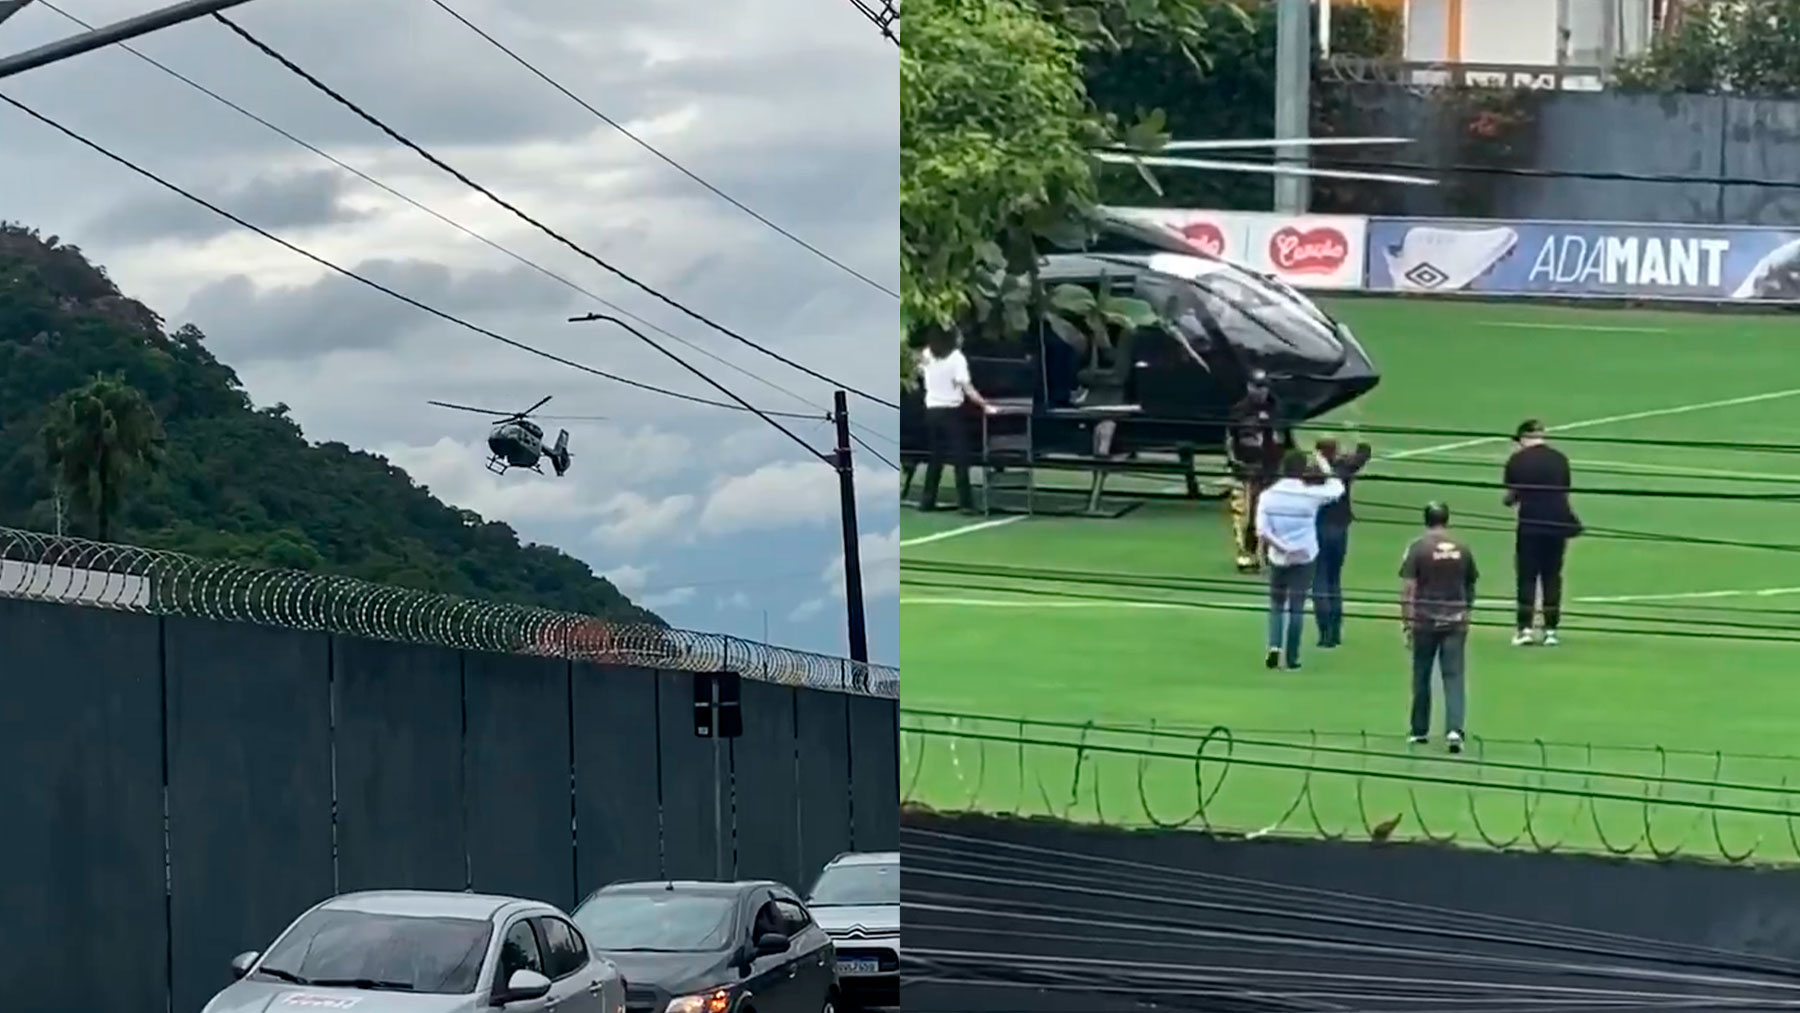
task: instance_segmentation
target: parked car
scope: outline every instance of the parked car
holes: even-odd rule
[[[511,1013],[621,1013],[625,1006],[625,984],[618,969],[594,951],[567,914],[550,905],[515,898],[450,892],[382,891],[348,894],[325,901],[298,917],[264,953],[244,952],[230,962],[235,981],[209,1002],[202,1013],[241,1013],[309,1009],[355,1009],[360,1013],[473,1013],[501,1007]]]
[[[806,898],[807,908],[834,942],[840,986],[849,1007],[862,1008],[899,1007],[900,917],[900,884],[901,860],[899,852],[845,853],[826,864]]]
[[[774,882],[651,881],[614,883],[593,893],[574,910],[572,918],[594,948],[617,966],[626,980],[626,1013],[838,1013],[839,989],[832,943],[791,889]]]

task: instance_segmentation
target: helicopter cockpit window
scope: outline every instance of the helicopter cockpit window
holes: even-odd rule
[[[1342,365],[1347,351],[1328,321],[1307,300],[1294,298],[1291,290],[1223,261],[1197,258],[1154,256],[1150,268],[1188,280],[1190,300],[1183,307],[1203,314],[1236,349],[1278,371],[1310,373],[1332,372]]]

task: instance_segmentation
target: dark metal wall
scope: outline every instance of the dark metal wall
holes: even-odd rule
[[[897,702],[744,680],[744,737],[719,744],[694,737],[692,675],[369,641],[240,624],[158,617],[0,598],[0,666],[9,700],[0,710],[0,810],[10,818],[0,846],[0,980],[7,1013],[62,1013],[77,981],[84,1012],[196,1011],[228,980],[227,963],[237,951],[263,948],[299,912],[334,893],[381,888],[469,889],[522,895],[570,906],[605,883],[628,878],[776,878],[801,889],[838,852],[898,847]],[[105,974],[94,974],[93,954],[105,953]]]
[[[905,864],[902,917],[907,928],[904,1009],[924,1013],[1037,1010],[1043,1013],[1172,1009],[1250,1011],[1549,1008],[1668,1009],[1685,1002],[1694,1008],[1785,1009],[1800,974],[1800,872],[1735,867],[1691,861],[1664,862],[1411,844],[1226,839],[1191,830],[1134,831],[1039,820],[907,811],[901,835]],[[1456,1001],[1427,1001],[1448,987]]]

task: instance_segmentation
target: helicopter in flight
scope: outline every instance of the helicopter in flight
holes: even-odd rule
[[[1151,306],[1157,320],[1147,326],[1107,322],[1101,338],[1084,335],[1056,310],[1034,312],[1023,336],[996,336],[975,325],[960,329],[974,385],[988,398],[1031,404],[1031,454],[1091,458],[1135,457],[1141,452],[1174,452],[1185,466],[1189,495],[1198,495],[1193,456],[1223,453],[1231,408],[1244,398],[1251,375],[1267,375],[1282,426],[1292,427],[1355,401],[1379,384],[1379,370],[1349,327],[1323,311],[1314,301],[1281,280],[1212,254],[1197,240],[1124,211],[1101,208],[1088,238],[1077,248],[1040,247],[1039,279],[1047,292],[1074,286],[1086,291],[1089,311],[1110,297],[1128,297]],[[1435,180],[1393,174],[1104,151],[1094,153],[1100,161],[1207,170],[1242,171],[1425,185]],[[1405,138],[1326,138],[1294,141],[1173,141],[1164,150],[1183,151],[1260,147],[1406,143]],[[916,392],[902,402],[902,453],[914,464],[925,455],[922,395]]]
[[[572,461],[568,430],[560,430],[554,444],[546,449],[543,442],[544,430],[529,418],[553,398],[546,396],[526,410],[512,413],[434,400],[427,403],[435,406],[495,417],[486,443],[492,455],[485,466],[491,473],[502,474],[510,468],[523,468],[542,474],[540,460],[548,458],[557,477],[565,476]]]

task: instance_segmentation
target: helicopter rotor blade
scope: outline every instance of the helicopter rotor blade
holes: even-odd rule
[[[516,413],[516,417],[522,418],[531,415],[545,404],[552,399],[553,395],[547,395],[529,408],[521,412]]]
[[[1139,164],[1152,167],[1183,168],[1216,171],[1257,173],[1280,176],[1299,176],[1312,178],[1354,180],[1426,186],[1439,185],[1436,179],[1399,174],[1316,168],[1269,163],[1224,161],[1130,154],[1096,150],[1093,155],[1097,160],[1111,164]]]
[[[429,400],[427,403],[435,406],[492,416],[499,420],[504,421],[516,417],[515,413],[433,400]]]
[[[1397,145],[1413,143],[1414,138],[1396,137],[1314,137],[1316,138],[1274,139],[1206,140],[1172,141],[1161,145],[1161,151],[1220,151],[1294,147],[1327,147],[1377,145]]]

